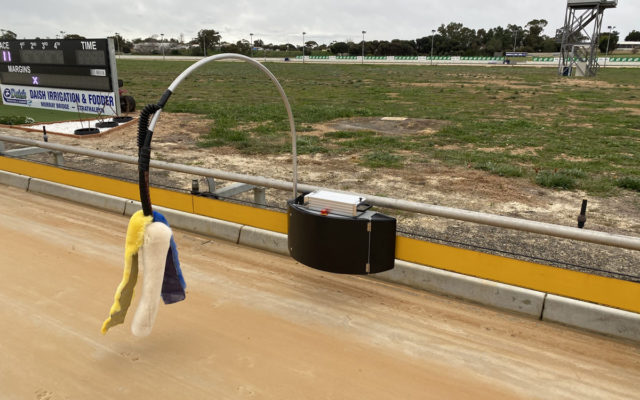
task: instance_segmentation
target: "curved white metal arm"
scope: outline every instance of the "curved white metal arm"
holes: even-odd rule
[[[195,63],[182,72],[171,84],[168,89],[172,94],[181,82],[194,71],[207,63],[218,60],[233,59],[244,61],[256,67],[267,75],[275,85],[284,103],[288,116],[292,141],[293,186],[293,198],[297,198],[297,149],[296,144],[297,140],[294,120],[289,101],[282,87],[277,79],[265,66],[251,58],[240,54],[224,53],[205,58]],[[149,125],[149,129],[152,133],[162,110],[161,108],[154,115]]]

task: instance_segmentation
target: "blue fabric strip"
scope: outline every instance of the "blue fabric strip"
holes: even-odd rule
[[[170,304],[184,300],[186,296],[185,292],[186,284],[180,266],[177,247],[172,234],[170,241],[170,247],[167,256],[161,294],[165,304]],[[153,211],[153,218],[154,222],[160,222],[170,227],[169,223],[163,215],[157,211]]]

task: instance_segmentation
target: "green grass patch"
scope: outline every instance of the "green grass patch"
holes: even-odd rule
[[[475,165],[475,168],[482,170],[487,171],[493,174],[505,177],[522,177],[524,174],[523,170],[520,166],[508,164],[499,164],[492,161],[488,161]]]
[[[635,191],[640,192],[640,177],[634,176],[628,176],[619,179],[616,181],[616,185],[621,188],[627,189]]]
[[[376,150],[366,153],[362,156],[361,165],[372,168],[401,168],[403,164],[403,157],[384,151],[380,150]]]
[[[329,149],[324,145],[318,137],[312,136],[299,136],[296,145],[298,154],[307,154],[328,153]],[[290,151],[290,147],[287,146],[286,151]]]
[[[577,182],[576,178],[568,174],[561,172],[552,172],[544,171],[537,174],[535,178],[535,182],[543,187],[563,189],[568,190],[575,189],[577,186]]]
[[[33,118],[25,116],[8,115],[6,116],[0,116],[0,124],[9,125],[18,125],[34,123],[35,121]]]

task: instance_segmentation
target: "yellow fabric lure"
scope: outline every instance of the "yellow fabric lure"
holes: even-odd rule
[[[114,302],[110,310],[110,316],[104,321],[101,331],[104,335],[110,327],[123,323],[127,312],[131,304],[138,275],[138,253],[140,248],[143,244],[145,229],[153,220],[153,216],[145,216],[141,210],[132,215],[127,229],[125,251],[125,262],[122,280],[117,289],[114,298]]]

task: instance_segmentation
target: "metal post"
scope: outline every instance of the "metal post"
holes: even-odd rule
[[[608,58],[608,54],[610,41],[612,30],[616,28],[615,26],[608,26],[609,32],[608,38],[607,39],[607,43],[605,57],[603,69],[604,67],[605,69]]]
[[[264,187],[255,187],[253,188],[254,196],[254,203],[262,205],[266,205],[266,191]]]
[[[303,65],[305,62],[305,42],[304,37],[306,33],[307,32],[302,32],[302,57]]]
[[[163,61],[165,60],[164,43],[164,33],[161,33],[161,47],[162,51]]]
[[[250,45],[250,54],[252,58],[253,56],[253,33],[250,33],[251,42]]]
[[[216,183],[214,178],[212,177],[205,177],[206,180],[208,185],[208,190],[211,194],[212,193],[216,191]]]
[[[362,42],[362,64],[364,64],[365,50],[365,35],[366,31],[364,29],[362,32],[363,37]]]
[[[431,62],[431,65],[433,65],[433,52],[434,44],[435,30],[432,30],[432,34],[431,49],[431,54],[430,58]]]
[[[119,36],[118,32],[115,33],[116,45],[116,55],[118,54],[119,50]]]
[[[514,39],[514,43],[513,52],[517,51],[516,50],[517,32],[518,34],[517,29],[518,28],[514,29],[515,34]]]
[[[51,152],[53,158],[54,164],[55,165],[61,167],[65,166],[64,165],[64,157],[62,153],[63,152],[59,152],[53,151],[55,152]]]

